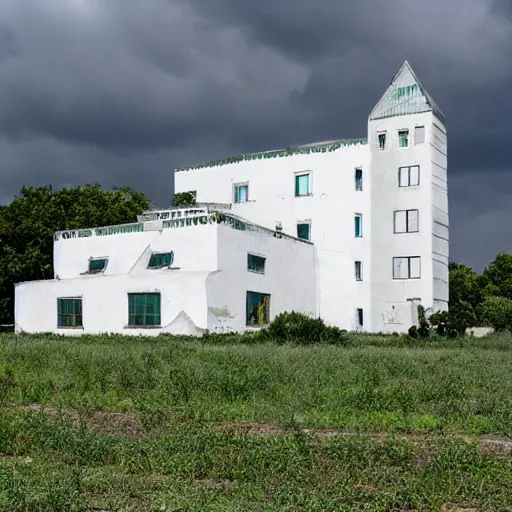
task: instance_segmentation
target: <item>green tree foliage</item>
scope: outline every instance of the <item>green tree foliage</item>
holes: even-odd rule
[[[486,295],[504,297],[512,300],[512,254],[502,252],[498,254],[493,262],[489,266],[485,268],[479,279],[480,286]]]
[[[497,330],[512,329],[512,299],[501,297],[491,296],[485,299],[478,309],[478,313],[482,323],[485,325],[490,326]]]
[[[102,190],[101,185],[88,185],[54,191],[51,186],[33,187],[23,187],[18,195],[9,205],[0,207],[0,323],[13,323],[14,284],[18,282],[53,278],[53,244],[55,231],[67,229],[78,229],[126,223],[136,221],[136,216],[152,206],[145,195],[126,188],[114,189],[110,191]]]
[[[174,194],[172,202],[173,206],[196,206],[196,192],[181,192]]]

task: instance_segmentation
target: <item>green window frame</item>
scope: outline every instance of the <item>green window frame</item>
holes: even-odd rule
[[[89,263],[88,269],[88,273],[92,274],[104,272],[107,267],[108,263],[108,258],[90,258]]]
[[[399,145],[400,148],[407,148],[409,145],[409,130],[407,129],[403,129],[398,131]]]
[[[133,327],[160,326],[161,320],[161,297],[160,293],[128,293],[128,326]]]
[[[265,274],[265,268],[266,258],[264,257],[249,253],[248,254],[247,263],[247,267],[248,271],[261,274]]]
[[[246,326],[262,326],[270,324],[270,301],[271,295],[259,292],[247,291],[246,296]]]
[[[174,261],[174,254],[172,250],[171,252],[161,253],[152,253],[148,265],[147,269],[157,269],[166,267],[170,267]]]
[[[310,241],[311,237],[311,227],[310,223],[298,223],[297,226],[297,238]]]
[[[362,237],[363,235],[363,228],[362,224],[363,222],[362,215],[360,214],[356,214],[354,218],[355,224],[355,237]]]
[[[82,297],[65,297],[57,299],[57,324],[59,328],[70,328],[83,327],[82,304]]]
[[[248,195],[248,185],[247,183],[245,184],[239,184],[235,185],[235,202],[238,203],[246,202],[249,200]]]
[[[305,196],[310,195],[310,176],[309,172],[304,174],[300,174],[295,176],[295,196]]]

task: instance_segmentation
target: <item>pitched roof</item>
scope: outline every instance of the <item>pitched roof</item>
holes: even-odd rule
[[[283,149],[266,151],[256,153],[244,154],[224,159],[214,160],[192,165],[184,166],[177,168],[176,172],[227,165],[244,161],[263,159],[268,159],[284,157],[300,154],[322,153],[335,151],[340,148],[360,144],[367,144],[367,138],[361,138],[357,139],[340,139],[322,142],[312,143]]]
[[[428,112],[432,112],[444,125],[445,117],[441,110],[427,91],[423,87],[416,75],[407,61],[405,61],[401,68],[391,81],[390,85],[380,100],[370,114],[370,120],[380,119],[397,116]]]

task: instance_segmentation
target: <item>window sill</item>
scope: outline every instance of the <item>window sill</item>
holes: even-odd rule
[[[127,325],[123,327],[125,328],[123,329],[160,329],[163,327],[160,325],[152,325],[148,326],[142,325],[143,326],[131,325]]]
[[[246,270],[250,273],[262,275],[265,275],[265,272],[256,271],[254,270],[248,269]]]
[[[296,195],[293,197],[297,198],[312,197],[313,195],[313,193],[308,193],[310,194],[304,194]]]
[[[60,330],[82,330],[85,328],[82,326],[58,326],[57,329]]]

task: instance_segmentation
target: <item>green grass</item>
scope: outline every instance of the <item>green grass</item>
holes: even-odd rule
[[[512,457],[502,445],[493,450],[480,438],[485,435],[512,436],[512,336],[499,334],[483,339],[412,341],[406,337],[350,335],[343,346],[307,346],[243,343],[235,337],[207,342],[183,338],[161,337],[155,338],[22,336],[0,335],[0,510],[347,510],[387,511],[512,510]]]

